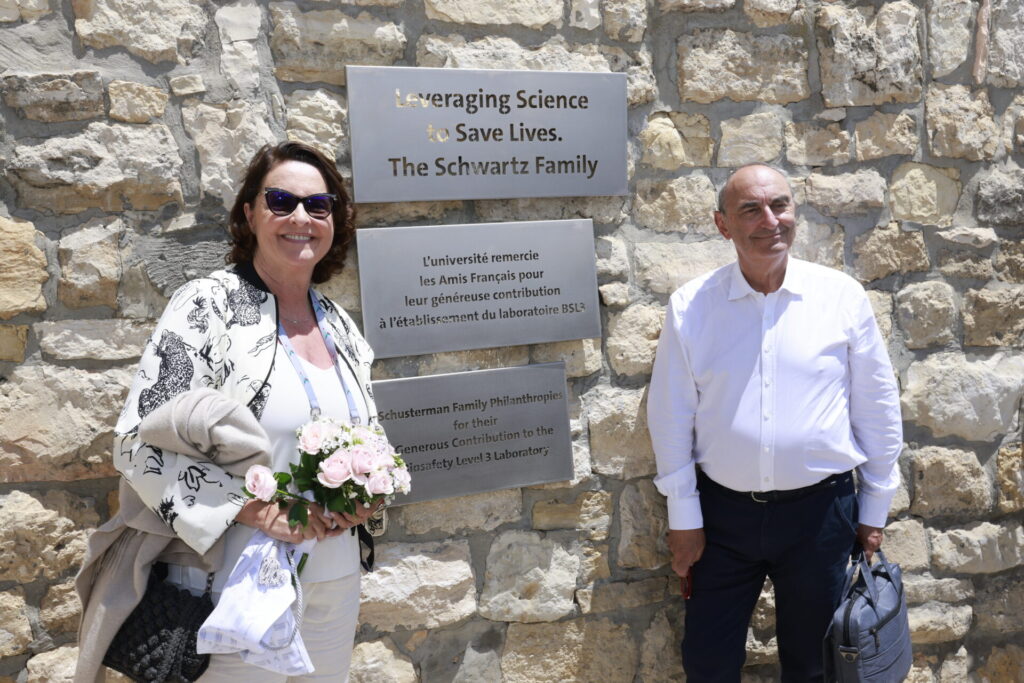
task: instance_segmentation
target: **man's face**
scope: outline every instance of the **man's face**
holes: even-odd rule
[[[784,258],[795,237],[795,203],[786,180],[777,172],[767,167],[751,166],[740,170],[731,177],[725,193],[724,212],[716,212],[714,217],[718,229],[725,238],[733,241],[740,264],[752,267],[769,266]]]

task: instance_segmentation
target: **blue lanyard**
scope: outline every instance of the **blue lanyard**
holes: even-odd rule
[[[360,424],[361,420],[354,396],[341,373],[337,351],[333,336],[326,323],[323,308],[311,290],[309,295],[315,314],[317,323],[337,376],[345,394],[351,425]],[[283,323],[278,319],[278,331],[279,339],[287,355],[299,377],[310,404],[310,414],[313,419],[319,418],[321,412],[320,405],[316,397],[309,379],[284,329]]]

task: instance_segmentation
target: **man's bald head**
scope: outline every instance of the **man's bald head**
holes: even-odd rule
[[[734,170],[718,192],[717,210],[724,215],[726,208],[730,193],[734,185],[734,179],[739,175],[748,173],[755,168],[762,168],[775,173],[779,175],[784,181],[789,190],[790,196],[793,196],[792,186],[790,184],[788,175],[782,170],[771,165],[762,163],[750,163],[739,167]]]

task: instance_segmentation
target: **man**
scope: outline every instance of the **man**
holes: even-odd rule
[[[655,484],[667,498],[673,568],[693,592],[686,605],[683,659],[688,682],[738,681],[744,660],[747,625],[766,576],[771,577],[776,597],[777,634],[783,681],[822,681],[822,638],[839,598],[849,556],[856,540],[870,554],[880,546],[888,509],[899,482],[897,459],[903,443],[898,391],[889,359],[863,288],[846,274],[789,257],[795,233],[795,201],[785,176],[764,164],[738,168],[723,188],[714,218],[720,233],[734,244],[738,261],[689,282],[673,294],[658,348],[648,398],[649,426],[659,468]],[[855,493],[852,470],[856,468],[860,491]]]

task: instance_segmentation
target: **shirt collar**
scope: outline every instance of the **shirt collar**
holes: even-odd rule
[[[786,272],[780,291],[785,290],[791,294],[799,296],[805,292],[806,282],[803,269],[803,263],[789,255]],[[751,294],[757,294],[743,275],[737,260],[732,264],[728,297],[730,301],[740,299]]]

